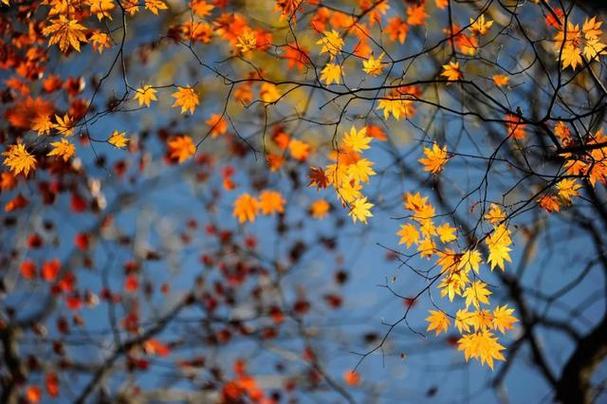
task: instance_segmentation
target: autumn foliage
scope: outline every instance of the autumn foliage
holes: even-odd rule
[[[288,0],[264,1],[198,0],[3,0],[0,9],[0,59],[2,98],[0,193],[3,207],[0,283],[1,402],[161,400],[238,403],[295,402],[310,394],[321,402],[357,402],[389,390],[398,402],[398,371],[378,376],[385,357],[398,357],[418,376],[425,364],[477,371],[493,379],[487,386],[499,390],[528,347],[527,371],[539,374],[545,390],[564,403],[604,398],[591,376],[607,355],[607,317],[597,307],[607,296],[597,273],[607,274],[606,243],[607,136],[604,132],[606,39],[601,10],[558,1],[357,0],[353,1]],[[551,363],[537,329],[562,333],[571,356]],[[436,379],[422,394],[432,398],[443,381]],[[400,304],[378,303],[378,294]],[[425,350],[429,359],[408,361]],[[561,264],[561,276],[550,272]]]

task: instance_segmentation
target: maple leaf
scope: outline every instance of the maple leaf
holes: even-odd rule
[[[32,121],[32,125],[31,129],[37,132],[38,135],[48,135],[54,126],[51,120],[51,116],[43,113],[39,113]]]
[[[405,21],[398,17],[392,17],[388,22],[388,24],[384,31],[389,37],[393,41],[399,40],[400,45],[404,43],[407,37],[408,27]]]
[[[194,111],[199,103],[199,99],[198,95],[194,89],[190,87],[178,87],[178,90],[173,93],[172,96],[175,100],[173,107],[181,107],[181,113],[183,114],[188,111],[192,115]]]
[[[565,178],[558,182],[556,186],[558,191],[558,195],[567,203],[571,203],[573,198],[579,196],[579,190],[581,186],[575,179],[571,179]]]
[[[210,133],[212,138],[215,138],[227,132],[228,124],[226,120],[222,116],[218,114],[212,114],[205,122],[210,128]]]
[[[434,242],[431,238],[424,238],[418,245],[418,252],[420,253],[420,257],[425,258],[430,258],[436,251],[436,246]]]
[[[455,81],[459,80],[463,78],[463,75],[461,71],[460,72],[459,62],[454,62],[452,61],[447,64],[442,66],[444,71],[440,74],[448,79],[447,80],[451,81]]]
[[[134,97],[137,101],[140,107],[143,106],[149,107],[152,101],[157,101],[156,93],[158,92],[150,85],[145,84],[141,87],[135,91]]]
[[[247,53],[253,50],[257,47],[257,36],[255,32],[251,29],[247,29],[241,34],[243,35],[238,36],[236,43],[236,48],[243,54]]]
[[[338,84],[341,82],[342,68],[339,64],[329,63],[321,70],[320,80],[324,81],[325,85],[329,85],[333,83]]]
[[[344,42],[339,33],[334,30],[323,32],[324,37],[317,41],[316,44],[322,45],[320,53],[328,53],[331,60],[340,52],[344,44]]]
[[[54,148],[46,156],[54,156],[61,157],[66,163],[75,153],[75,146],[70,142],[63,138],[58,141],[49,143]]]
[[[456,228],[455,228],[451,226],[447,223],[443,223],[435,229],[442,243],[448,243],[457,239],[456,232]]]
[[[454,322],[456,327],[460,333],[469,332],[471,324],[470,321],[471,316],[470,315],[471,313],[464,309],[459,309],[456,313],[455,318],[455,322]]]
[[[426,330],[429,332],[434,331],[436,336],[442,333],[447,331],[450,325],[451,320],[449,318],[444,312],[437,310],[429,310],[430,315],[425,319],[429,323]]]
[[[9,146],[6,151],[1,154],[4,156],[4,165],[8,167],[15,175],[22,173],[26,176],[35,169],[37,161],[33,155],[28,152],[23,144],[20,143]]]
[[[505,75],[501,74],[496,74],[492,76],[492,79],[496,86],[501,87],[508,85],[509,81],[509,77]]]
[[[497,342],[497,338],[489,331],[485,330],[478,333],[463,335],[458,341],[458,350],[463,351],[467,362],[470,358],[475,358],[480,360],[482,364],[487,364],[492,370],[494,365],[494,360],[506,360],[501,352],[505,349],[505,348]]]
[[[264,190],[259,196],[259,208],[264,215],[268,215],[276,213],[284,213],[284,209],[285,201],[281,193],[276,191]]]
[[[314,186],[320,189],[324,189],[328,186],[329,180],[325,174],[324,169],[315,167],[310,167],[309,169],[308,176],[310,180],[308,186]]]
[[[494,22],[491,20],[486,20],[484,15],[480,15],[476,20],[474,18],[470,18],[470,29],[474,34],[481,35],[485,35],[490,29]]]
[[[169,140],[167,144],[169,149],[169,157],[173,159],[177,159],[179,163],[182,163],[190,158],[194,155],[196,151],[196,147],[192,140],[191,136],[185,135],[181,135],[173,138]]]
[[[400,236],[399,244],[405,244],[408,248],[419,241],[420,235],[416,228],[413,224],[405,224],[401,225],[400,229],[396,235]]]
[[[311,204],[309,209],[310,211],[311,216],[315,219],[323,219],[328,213],[330,209],[330,205],[326,200],[322,199],[318,199]]]
[[[260,98],[263,102],[268,104],[277,102],[280,99],[281,95],[276,85],[271,83],[265,82],[261,84],[260,91]]]
[[[356,152],[360,152],[370,148],[369,144],[372,140],[372,138],[368,136],[366,130],[366,126],[357,131],[355,127],[351,126],[350,132],[346,132],[344,137],[342,141],[343,146],[346,148]]]
[[[363,66],[362,70],[366,73],[373,76],[377,76],[383,73],[383,67],[382,61],[385,53],[381,53],[379,57],[375,59],[373,55],[372,55],[366,60],[363,61]]]
[[[462,254],[458,267],[465,270],[467,272],[473,269],[477,273],[479,273],[480,264],[482,260],[480,253],[477,250],[473,249],[472,250],[468,250]]]
[[[561,55],[562,67],[564,69],[570,66],[574,71],[578,65],[582,64],[582,55],[578,47],[567,45],[563,49]]]
[[[414,6],[410,6],[407,10],[407,24],[415,26],[420,26],[425,24],[425,21],[428,16],[425,10],[425,4],[422,2],[421,4]]]
[[[558,199],[553,195],[544,195],[537,201],[538,205],[548,212],[548,213],[561,211],[560,210],[560,205]]]
[[[506,305],[495,307],[493,314],[493,322],[492,324],[494,329],[498,330],[502,333],[504,333],[508,330],[512,329],[515,322],[518,322],[518,319],[511,315],[515,309],[510,308]]]
[[[60,15],[59,17],[50,21],[50,25],[44,28],[42,31],[45,36],[50,36],[49,41],[49,46],[56,44],[58,44],[59,48],[63,53],[67,53],[71,47],[80,53],[80,43],[86,43],[87,41],[85,33],[87,29],[75,19],[69,19],[63,15]]]
[[[208,16],[215,7],[213,4],[209,4],[207,1],[203,0],[193,0],[191,3],[191,8],[195,15],[202,18]]]
[[[120,132],[116,130],[114,130],[110,137],[107,139],[108,143],[118,148],[123,148],[127,146],[128,142],[128,140],[125,135],[125,132]]]
[[[248,193],[244,193],[237,198],[234,203],[233,216],[238,219],[239,223],[244,223],[245,221],[254,222],[257,212],[259,208],[259,201]]]
[[[575,25],[570,22],[568,22],[566,30],[561,27],[554,38],[555,42],[555,52],[561,52],[561,58],[562,68],[564,69],[571,66],[574,71],[578,64],[582,64],[582,52],[580,48],[582,40],[582,34],[580,30],[579,25]]]
[[[506,219],[506,215],[502,209],[497,205],[493,203],[492,203],[488,212],[485,214],[484,219],[488,221],[490,223],[494,225],[497,225],[502,223]]]
[[[476,280],[478,281],[471,282],[473,283],[463,291],[463,296],[466,300],[466,309],[471,305],[472,305],[479,310],[480,304],[489,304],[489,300],[488,298],[492,293],[487,288],[487,286],[484,282]]]
[[[512,243],[509,231],[506,226],[502,224],[496,227],[492,233],[487,237],[486,242],[489,251],[488,262],[492,270],[497,266],[503,271],[505,268],[505,261],[511,262],[510,253],[510,246]]]
[[[95,14],[99,21],[105,18],[109,18],[111,21],[111,12],[115,7],[114,0],[89,0],[90,10],[91,14]]]
[[[425,157],[418,160],[424,167],[424,171],[429,172],[433,174],[437,174],[441,172],[444,166],[447,162],[449,158],[448,155],[447,147],[445,146],[442,148],[435,143],[432,148],[424,148],[423,152],[424,152]]]
[[[112,47],[111,38],[108,34],[98,31],[96,31],[91,35],[90,40],[94,49],[100,54],[106,49]]]
[[[310,152],[310,146],[306,142],[296,139],[291,139],[288,144],[289,151],[292,157],[297,160],[301,161],[305,161],[308,157]]]
[[[158,15],[159,10],[164,10],[168,9],[168,7],[164,1],[160,0],[145,0],[145,8],[153,13],[153,14]]]
[[[73,122],[71,118],[67,113],[62,117],[55,115],[56,122],[53,127],[62,135],[68,137],[73,135],[74,126]]]
[[[374,170],[372,169],[373,163],[367,159],[363,158],[352,164],[348,166],[347,170],[349,177],[355,181],[362,182],[369,182],[369,177],[376,174]]]
[[[362,197],[354,200],[351,205],[352,205],[348,213],[350,217],[351,216],[354,223],[358,220],[366,224],[367,222],[367,218],[373,216],[370,210],[374,205],[367,201],[367,197]]]
[[[463,289],[469,280],[465,274],[460,272],[461,273],[452,273],[442,279],[439,285],[441,296],[442,297],[448,296],[449,300],[453,302],[455,295],[461,295]]]

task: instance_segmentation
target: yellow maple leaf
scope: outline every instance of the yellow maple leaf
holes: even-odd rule
[[[424,167],[424,171],[429,172],[433,174],[437,174],[441,172],[444,166],[447,162],[449,158],[448,155],[448,151],[446,145],[442,148],[435,143],[432,148],[424,148],[423,152],[424,152],[425,157],[418,160]]]
[[[268,104],[277,102],[280,99],[281,95],[279,91],[277,86],[271,83],[265,82],[260,85],[260,98],[263,102]]]
[[[333,83],[338,84],[341,82],[342,68],[340,65],[332,63],[327,63],[323,69],[322,68],[321,73],[320,80],[324,81],[325,85],[329,85]]]
[[[173,159],[177,159],[179,163],[182,163],[190,158],[194,155],[196,151],[196,147],[192,140],[191,136],[185,135],[181,135],[173,138],[169,140],[167,144],[169,149],[169,157]]]
[[[110,137],[108,139],[108,143],[109,143],[115,147],[119,148],[123,148],[127,146],[128,142],[128,140],[125,135],[125,132],[120,132],[116,130],[114,130]]]
[[[467,362],[470,358],[475,358],[480,360],[482,364],[487,364],[492,370],[494,365],[494,360],[506,360],[501,352],[506,348],[498,343],[497,338],[489,331],[485,330],[478,333],[468,334],[462,336],[458,341],[458,350],[463,351]]]
[[[276,191],[268,190],[264,190],[259,196],[259,208],[264,215],[268,215],[276,213],[284,213],[284,209],[285,201],[281,193]]]
[[[64,138],[63,138],[58,141],[49,143],[54,148],[46,156],[54,156],[61,157],[66,163],[75,153],[75,146]]]
[[[367,224],[367,218],[373,216],[370,209],[375,205],[367,201],[367,197],[363,197],[354,200],[351,204],[350,209],[348,213],[352,218],[352,219],[355,224],[357,220],[363,223]]]
[[[484,15],[480,15],[477,19],[470,18],[470,29],[474,34],[481,35],[485,35],[490,29],[494,22],[491,20],[486,20]]]
[[[32,121],[32,130],[37,132],[38,135],[48,135],[52,128],[53,130],[54,125],[51,120],[51,116],[43,113],[39,113]]]
[[[463,253],[460,259],[458,267],[463,270],[467,272],[473,269],[477,273],[479,273],[480,265],[482,259],[480,254],[477,250],[473,249],[472,250],[468,250]]]
[[[145,0],[145,8],[153,13],[153,14],[158,15],[158,11],[168,9],[168,6],[161,0]]]
[[[89,5],[91,14],[95,14],[99,21],[105,18],[109,18],[111,21],[111,12],[115,7],[114,0],[88,0]]]
[[[233,216],[238,219],[239,223],[244,223],[245,221],[254,222],[257,212],[259,208],[259,201],[248,193],[244,193],[237,198],[234,203]]]
[[[488,212],[484,215],[484,219],[486,220],[490,223],[494,225],[496,225],[501,223],[506,220],[506,215],[502,209],[497,205],[493,203],[492,203]]]
[[[447,223],[444,223],[437,227],[436,226],[436,231],[442,243],[447,243],[456,240],[457,237],[455,233],[456,233],[456,228],[455,228],[451,226]]]
[[[487,262],[489,263],[492,270],[497,266],[503,271],[505,268],[505,262],[511,262],[510,251],[511,250],[510,246],[512,243],[509,231],[506,226],[502,224],[497,226],[493,231],[486,239],[486,243],[488,247],[489,253]]]
[[[242,55],[243,54],[247,53],[256,48],[257,44],[257,36],[255,32],[250,29],[246,29],[237,39],[236,43],[236,47]]]
[[[510,308],[506,305],[495,307],[493,314],[493,328],[500,331],[501,333],[505,333],[508,330],[512,329],[514,323],[518,322],[518,319],[511,315],[515,309]]]
[[[321,45],[322,45],[320,53],[329,53],[330,59],[331,60],[340,52],[344,44],[344,42],[339,33],[334,30],[323,32],[323,37],[315,43]]]
[[[423,258],[430,258],[437,250],[436,251],[436,246],[434,242],[431,238],[427,237],[429,238],[424,238],[418,245],[418,252],[420,253],[420,257]]]
[[[207,3],[205,0],[193,0],[191,3],[191,7],[194,14],[198,16],[203,18],[209,15],[210,15],[211,11],[216,7],[212,4]]]
[[[444,71],[440,74],[448,79],[447,80],[451,81],[455,81],[459,80],[463,78],[463,75],[461,71],[459,66],[459,62],[454,62],[452,61],[447,64],[442,66]]]
[[[67,53],[71,47],[80,53],[80,43],[86,43],[87,41],[85,33],[87,29],[75,19],[68,19],[65,15],[60,15],[59,17],[50,21],[50,25],[44,28],[42,32],[45,36],[49,37],[49,46],[56,44],[58,44],[59,48],[63,53]]]
[[[24,145],[20,143],[9,146],[6,151],[1,154],[4,156],[4,165],[8,167],[15,175],[22,173],[26,176],[35,169],[37,162],[35,157],[27,151]]]
[[[383,66],[382,61],[385,53],[381,53],[381,54],[377,59],[372,55],[366,60],[363,61],[363,71],[369,75],[376,76],[380,75],[383,71]]]
[[[405,244],[408,248],[419,241],[420,235],[416,228],[413,224],[405,224],[401,225],[400,229],[397,234],[400,237],[399,244]]]
[[[145,105],[146,107],[150,107],[151,102],[158,100],[156,95],[157,91],[150,85],[145,84],[141,87],[135,91],[134,97],[137,101],[140,107]]]
[[[343,146],[346,148],[356,152],[360,152],[369,149],[369,145],[373,138],[367,135],[366,126],[357,131],[353,125],[349,132],[346,132],[344,137],[342,141]]]
[[[492,293],[488,290],[487,285],[483,282],[478,280],[471,283],[463,292],[463,296],[466,300],[466,310],[471,304],[478,310],[481,304],[489,304],[489,300],[488,298]]]
[[[96,31],[91,35],[90,40],[94,49],[100,54],[106,49],[112,47],[111,38],[108,34],[100,31]]]
[[[471,315],[467,310],[463,309],[459,309],[456,313],[455,318],[455,325],[458,330],[460,333],[469,332],[470,330],[471,323],[470,321]]]
[[[429,332],[434,331],[436,336],[442,333],[447,331],[450,325],[451,320],[449,318],[444,312],[437,310],[429,310],[430,315],[425,319],[429,323],[426,330]]]
[[[56,122],[53,127],[62,135],[68,137],[73,135],[74,128],[74,124],[71,118],[67,113],[62,117],[55,115]]]
[[[376,174],[372,167],[374,163],[365,158],[363,158],[350,165],[348,165],[347,170],[348,176],[353,180],[359,182],[369,182],[369,177]]]
[[[292,157],[297,160],[301,161],[305,161],[308,157],[310,152],[310,148],[309,144],[303,141],[296,139],[291,139],[288,144],[289,151]]]
[[[575,179],[565,178],[557,183],[556,187],[558,191],[558,195],[568,203],[572,203],[571,202],[573,198],[579,195],[579,190],[581,186]]]
[[[175,100],[173,107],[180,107],[182,114],[189,111],[190,114],[194,114],[193,113],[199,103],[199,99],[198,95],[194,89],[190,87],[178,87],[178,90],[173,93],[172,96]]]

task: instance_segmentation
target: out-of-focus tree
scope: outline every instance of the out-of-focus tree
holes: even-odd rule
[[[0,7],[1,131],[3,167],[0,182],[3,211],[0,280],[0,402],[136,402],[159,401],[212,402],[385,402],[439,398],[449,401],[591,402],[605,400],[607,341],[607,137],[603,130],[607,100],[602,2],[460,0],[191,0],[3,0]]]

